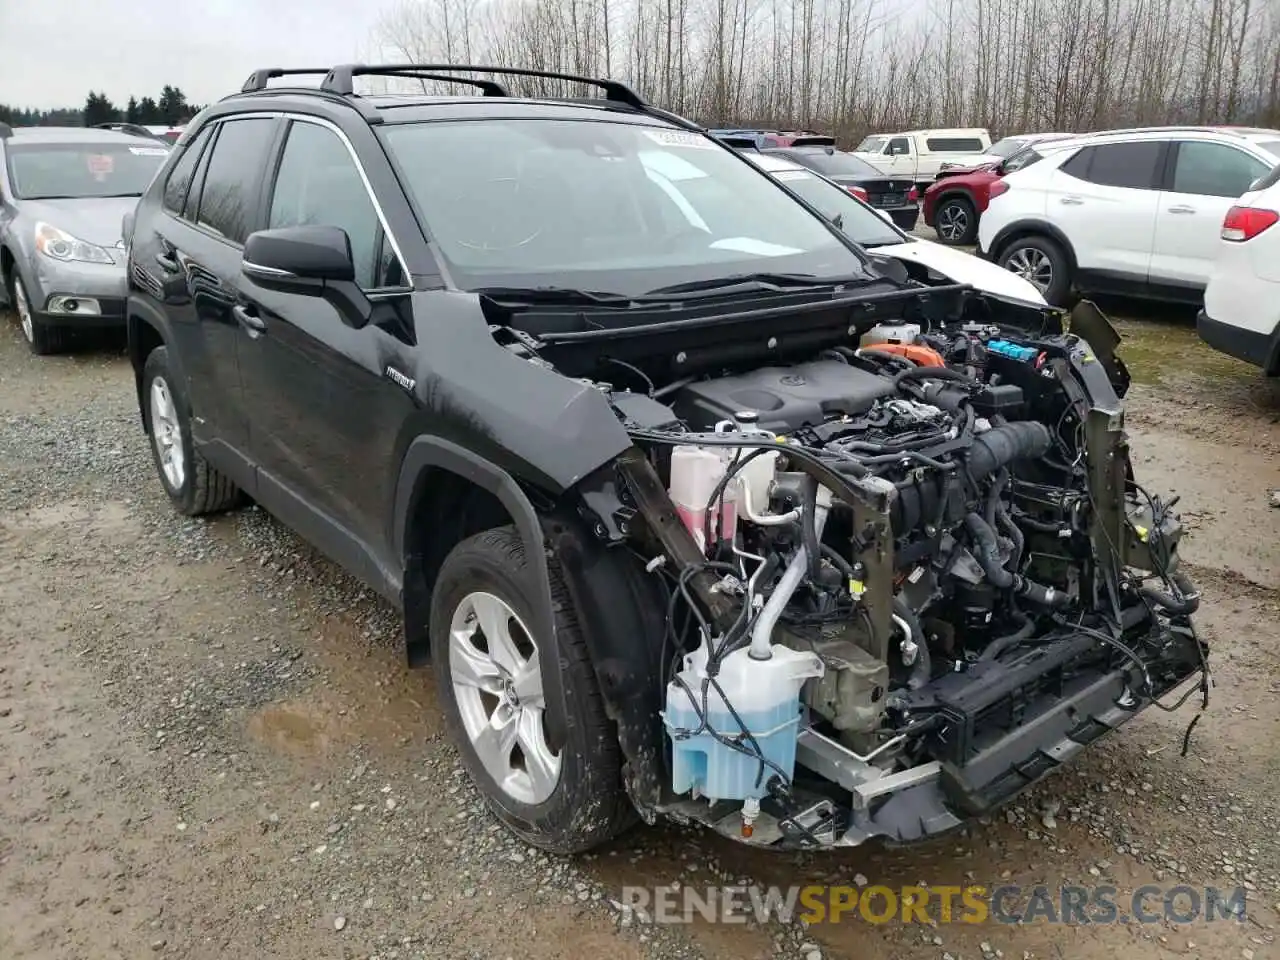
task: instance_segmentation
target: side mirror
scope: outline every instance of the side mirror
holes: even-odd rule
[[[259,231],[249,236],[245,244],[242,261],[242,272],[259,286],[280,292],[321,297],[333,305],[347,324],[358,330],[368,324],[372,316],[372,305],[355,281],[355,268],[348,235],[342,228],[323,225],[304,225]]]

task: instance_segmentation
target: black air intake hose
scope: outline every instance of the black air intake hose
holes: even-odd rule
[[[1158,607],[1166,613],[1172,615],[1191,615],[1198,609],[1200,598],[1198,588],[1180,571],[1175,571],[1170,577],[1181,596],[1181,601],[1152,586],[1144,586],[1137,592],[1150,603]]]
[[[1016,421],[989,430],[975,437],[968,451],[968,473],[977,484],[1014,460],[1039,458],[1047,453],[1053,441],[1048,427],[1036,421]],[[891,511],[891,522],[896,533],[904,533],[915,529],[928,517],[936,517],[949,478],[935,474],[918,481],[907,481],[900,484]]]
[[[977,512],[970,512],[965,519],[965,525],[973,541],[973,554],[991,584],[999,589],[1013,588],[1015,594],[1041,606],[1058,607],[1064,606],[1070,602],[1070,596],[1063,591],[1025,578],[1006,569],[1000,562],[998,541],[995,532]]]

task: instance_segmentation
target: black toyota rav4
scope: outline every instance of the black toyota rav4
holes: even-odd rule
[[[129,222],[129,339],[140,407],[164,489],[181,514],[207,514],[252,499],[403,610],[409,663],[431,663],[466,766],[498,816],[529,841],[556,852],[586,850],[637,818],[696,822],[744,842],[777,848],[909,841],[940,833],[1005,801],[1178,686],[1208,694],[1206,652],[1190,621],[1198,596],[1178,565],[1178,517],[1132,475],[1120,401],[1129,381],[1110,324],[1088,302],[1064,313],[913,277],[865,253],[795,194],[693,124],[648,105],[624,84],[507,69],[400,64],[329,69],[316,89],[268,84],[293,71],[265,70],[194,120]],[[360,97],[353,86],[365,74],[451,81],[468,95]]]

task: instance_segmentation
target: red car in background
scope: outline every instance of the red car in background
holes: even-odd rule
[[[990,197],[991,185],[1007,174],[1031,165],[1042,158],[1032,147],[1028,147],[1003,160],[973,168],[939,172],[938,179],[925,190],[922,207],[923,221],[934,229],[940,242],[947,245],[970,245],[976,241],[980,216],[986,210]]]

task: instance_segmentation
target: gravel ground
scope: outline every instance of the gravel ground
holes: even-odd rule
[[[1199,622],[1214,646],[1217,688],[1185,759],[1179,749],[1194,703],[1171,715],[1151,710],[1014,806],[958,835],[904,850],[869,847],[834,855],[772,856],[670,826],[637,829],[598,854],[573,860],[546,857],[514,839],[486,814],[443,733],[430,673],[404,669],[398,615],[255,508],[208,522],[179,519],[164,501],[138,422],[129,367],[117,348],[91,349],[70,357],[30,358],[9,318],[0,317],[0,646],[0,956],[7,960],[172,957],[385,958],[736,958],[1011,958],[1274,958],[1280,900],[1280,545],[1280,512],[1268,504],[1280,480],[1280,395],[1239,364],[1223,365],[1186,334],[1185,317],[1164,325],[1149,317],[1121,324],[1136,358],[1131,424],[1140,477],[1154,490],[1179,489],[1191,534],[1186,550],[1206,596]],[[1249,907],[1238,921],[1077,926],[882,924],[650,924],[616,907],[622,885],[864,883],[888,885],[1111,883],[1125,892],[1145,882],[1246,887]]]

